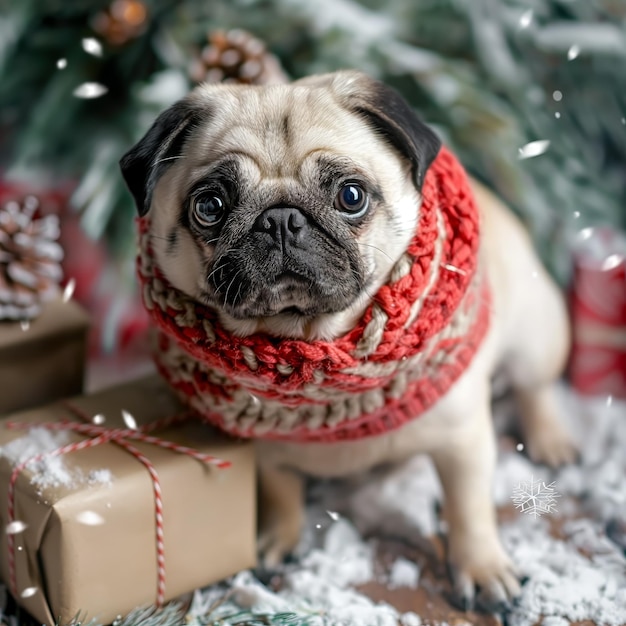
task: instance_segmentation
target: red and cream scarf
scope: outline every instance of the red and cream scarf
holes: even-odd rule
[[[140,240],[138,271],[146,306],[158,329],[158,347],[155,357],[159,371],[191,408],[222,430],[237,436],[301,442],[332,442],[358,439],[391,431],[416,418],[435,404],[449,389],[468,366],[485,336],[489,321],[490,292],[484,273],[478,268],[479,216],[466,174],[454,156],[443,147],[427,173],[416,233],[408,248],[355,327],[345,335],[333,341],[286,340],[258,333],[241,339],[221,327],[214,310],[189,298],[169,284],[155,262],[149,242],[149,217],[139,220]]]

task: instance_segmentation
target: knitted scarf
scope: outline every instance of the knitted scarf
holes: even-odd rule
[[[188,405],[222,430],[238,436],[301,442],[327,442],[358,439],[391,431],[416,418],[435,404],[449,389],[468,366],[481,343],[489,324],[490,291],[478,261],[479,237],[479,216],[464,169],[446,148],[442,149],[426,175],[416,232],[408,248],[353,330],[333,341],[284,340],[260,333],[242,338],[233,335],[220,325],[215,311],[189,298],[170,284],[156,264],[150,244],[149,216],[139,220],[140,244],[138,267],[144,302],[158,330],[157,368]]]

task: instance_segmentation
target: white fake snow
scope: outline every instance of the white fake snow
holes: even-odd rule
[[[111,486],[113,480],[113,476],[111,470],[106,468],[99,469],[90,471],[87,478],[87,482],[91,485],[100,485]]]
[[[602,532],[606,521],[626,511],[626,424],[624,403],[584,402],[567,393],[561,399],[578,440],[583,443],[583,463],[554,472],[533,465],[523,454],[513,451],[500,454],[494,484],[494,498],[498,504],[507,504],[516,485],[533,477],[554,481],[560,495],[559,512],[573,508],[571,497],[580,498],[592,516],[564,523],[565,542],[550,536],[546,518],[535,519],[522,513],[501,528],[503,542],[520,571],[529,577],[519,604],[508,617],[509,626],[532,626],[543,615],[543,626],[565,626],[572,620],[590,620],[599,625],[620,626],[626,622],[626,557]],[[360,485],[351,484],[341,495],[328,489],[327,500],[317,504],[324,510],[341,510],[342,517],[333,514],[322,545],[307,552],[298,565],[286,568],[283,587],[276,594],[256,580],[250,572],[242,572],[232,580],[233,600],[238,606],[260,612],[290,611],[311,616],[311,626],[420,626],[421,618],[413,613],[400,614],[386,603],[376,603],[352,588],[374,578],[374,553],[372,545],[363,541],[346,516],[363,532],[389,533],[414,539],[418,532],[429,536],[441,528],[435,511],[442,498],[440,483],[429,459],[418,457],[385,474],[368,476]],[[34,484],[42,488],[60,485],[72,488],[84,483],[108,484],[113,477],[108,469],[97,470],[85,476],[65,466],[63,457],[48,457],[32,466]],[[0,454],[16,464],[39,453],[52,451],[68,443],[68,434],[34,427],[25,435],[0,449]],[[389,571],[388,585],[414,587],[419,584],[419,568],[405,559],[398,559]],[[197,591],[189,617],[204,615],[220,590]],[[232,601],[216,610],[215,618],[233,611]]]
[[[397,626],[400,616],[394,608],[384,603],[376,603],[350,587],[371,580],[373,573],[373,549],[362,541],[357,531],[344,519],[340,519],[329,528],[325,536],[323,548],[312,550],[302,562],[302,566],[286,573],[284,585],[278,593],[273,593],[254,578],[250,572],[242,572],[233,579],[231,586],[234,591],[233,599],[237,606],[259,612],[293,612],[310,615],[310,626]],[[188,616],[189,624],[201,623],[199,619],[213,602],[216,596],[215,590],[197,591]],[[216,619],[233,611],[232,603],[227,602],[210,615]],[[416,623],[409,618],[408,625]]]
[[[32,472],[31,483],[36,486],[42,491],[46,489],[63,486],[69,488],[76,488],[80,485],[86,484],[93,485],[110,485],[112,481],[112,475],[109,469],[92,470],[86,477],[78,468],[68,468],[65,462],[64,455],[54,456],[47,455],[42,459],[27,465],[27,471]],[[70,443],[69,433],[62,431],[54,431],[41,427],[33,427],[27,431],[25,435],[0,448],[0,457],[5,457],[15,466],[40,454],[50,453]]]
[[[404,587],[413,589],[417,588],[419,579],[420,572],[418,566],[414,563],[400,556],[392,565],[388,580],[388,586],[392,589]]]
[[[422,622],[419,616],[413,612],[406,612],[401,618],[401,626],[421,626]]]
[[[626,511],[626,407],[624,403],[588,402],[563,391],[561,401],[578,441],[583,442],[582,465],[571,466],[555,472],[532,464],[524,455],[514,451],[501,453],[494,482],[494,497],[498,504],[509,504],[513,489],[531,476],[556,482],[556,489],[560,496],[558,512],[576,509],[571,497],[581,498],[591,517],[568,522],[563,525],[565,540],[555,539],[549,533],[549,524],[545,517],[538,519],[519,513],[514,520],[501,526],[502,539],[514,562],[529,579],[523,588],[520,603],[508,617],[509,626],[533,626],[543,614],[542,626],[566,626],[573,620],[590,620],[600,626],[621,626],[626,623],[626,559],[620,549],[604,536],[603,529],[608,519]],[[321,547],[310,550],[297,565],[285,568],[285,584],[276,594],[256,580],[250,572],[242,572],[231,581],[236,605],[261,612],[292,611],[300,615],[310,615],[313,626],[421,626],[421,618],[414,613],[400,614],[387,604],[374,602],[350,587],[374,577],[374,557],[372,545],[363,541],[346,516],[363,532],[390,533],[415,539],[417,533],[432,534],[440,528],[435,511],[442,497],[438,479],[430,461],[424,457],[417,457],[392,471],[381,475],[370,475],[357,485],[353,483],[339,491],[324,487],[320,510],[339,510],[342,516],[330,525]],[[419,584],[419,568],[404,559],[397,559],[387,577],[390,586],[413,586]],[[188,619],[192,625],[224,591],[210,589],[196,592]],[[214,613],[215,618],[233,610],[233,603],[227,602]],[[319,509],[312,509],[309,534],[319,516]]]
[[[371,546],[361,541],[359,534],[348,521],[341,519],[331,526],[325,537],[323,549],[313,549],[303,558],[302,563],[305,568],[325,581],[342,588],[367,582],[373,579],[373,552]]]

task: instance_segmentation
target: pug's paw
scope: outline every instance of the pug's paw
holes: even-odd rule
[[[515,568],[496,537],[487,539],[465,536],[466,537],[451,538],[448,561],[455,600],[463,610],[470,610],[475,607],[481,610],[498,614],[510,609],[512,602],[520,595],[520,585]]]
[[[285,558],[293,552],[297,545],[300,537],[301,525],[301,521],[299,516],[294,516],[290,519],[283,517],[265,525],[261,530],[258,541],[258,548],[261,565],[269,570],[275,568],[283,562]]]
[[[547,420],[542,420],[540,427],[526,430],[526,447],[528,455],[533,462],[555,468],[559,466],[576,462],[579,456],[579,452],[567,429],[556,419]]]

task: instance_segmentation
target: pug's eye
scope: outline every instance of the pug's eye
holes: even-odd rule
[[[195,218],[200,225],[205,226],[213,226],[219,223],[224,216],[225,208],[225,203],[221,196],[214,193],[202,193],[193,197],[192,202],[192,211]]]
[[[335,208],[351,217],[359,217],[366,212],[369,204],[369,197],[362,187],[354,183],[346,183],[340,190],[335,200]]]

